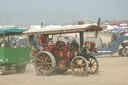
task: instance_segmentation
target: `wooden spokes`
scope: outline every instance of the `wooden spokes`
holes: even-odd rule
[[[50,75],[52,73],[56,66],[55,59],[53,55],[49,52],[45,51],[44,51],[40,53],[36,56],[34,64],[35,64],[35,68],[37,72],[37,75]]]
[[[82,76],[86,75],[88,71],[88,65],[87,61],[84,57],[80,56],[75,57],[72,61],[71,64],[71,66],[73,75],[77,75],[80,76],[78,75]]]
[[[89,62],[89,66],[88,64],[89,67],[88,72],[92,74],[96,73],[98,71],[99,67],[98,62],[95,57],[91,56],[90,56],[88,60]]]

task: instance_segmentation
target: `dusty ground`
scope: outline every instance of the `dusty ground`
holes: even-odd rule
[[[128,57],[109,56],[101,56],[96,58],[98,59],[100,68],[98,73],[94,75],[89,75],[85,77],[72,76],[71,72],[66,73],[66,75],[59,75],[43,76],[36,76],[35,73],[34,68],[32,64],[28,65],[27,70],[25,73],[17,74],[14,71],[9,73],[8,75],[0,76],[0,85],[128,85]]]

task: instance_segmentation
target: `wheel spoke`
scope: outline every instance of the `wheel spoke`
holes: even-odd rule
[[[77,65],[76,64],[72,64],[73,67],[77,67]]]
[[[41,66],[43,64],[38,62],[37,65],[37,66]]]
[[[78,64],[78,62],[76,58],[74,61],[75,64]]]
[[[44,70],[46,70],[46,65],[44,65]]]
[[[52,64],[51,62],[49,62],[45,64],[49,65],[53,65]]]
[[[45,54],[43,52],[42,56],[42,60],[45,61]]]
[[[79,60],[77,59],[75,61],[77,65],[79,62]]]
[[[49,57],[47,55],[45,58],[45,63],[48,61]]]
[[[82,59],[78,59],[76,60],[78,65],[80,65],[84,62],[83,61]]]
[[[95,59],[91,58],[89,58],[89,62],[91,63],[95,61]]]
[[[51,59],[49,58],[48,57],[47,62],[51,62]]]
[[[49,71],[47,70],[49,70],[46,64],[45,66],[45,70]]]
[[[88,69],[89,73],[94,74],[96,71],[97,73],[98,67],[98,63],[95,57],[92,56],[89,60],[89,71]]]
[[[84,74],[84,68],[80,68],[81,75],[83,72]]]
[[[97,67],[98,65],[99,64],[95,63],[92,65]]]
[[[86,65],[85,64],[81,64],[80,67],[86,67]]]
[[[91,63],[94,64],[96,61],[95,60]]]
[[[36,60],[38,61],[40,58],[40,61],[44,61],[42,56],[40,55],[39,55]]]
[[[39,71],[45,68],[43,67],[45,66],[42,66],[38,67],[38,69]]]
[[[94,71],[96,71],[96,67],[94,66],[92,67]]]
[[[89,67],[89,72],[92,72],[92,67]]]
[[[46,65],[50,72],[51,69],[51,66],[47,65]]]
[[[37,58],[36,61],[41,62],[43,61],[39,58]]]
[[[92,72],[94,72],[94,68],[92,66],[91,70],[92,68]]]
[[[89,58],[89,61],[92,62],[92,58]]]
[[[78,68],[74,68],[73,71],[76,72],[78,71]]]

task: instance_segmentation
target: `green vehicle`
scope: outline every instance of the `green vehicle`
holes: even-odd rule
[[[8,69],[9,70],[13,70],[15,69],[17,73],[21,73],[25,72],[26,68],[26,66],[30,61],[30,46],[26,43],[29,43],[24,39],[26,38],[22,39],[24,38],[20,39],[21,35],[22,37],[22,32],[24,32],[24,30],[20,29],[3,29],[5,30],[0,30],[0,74],[3,75],[7,74]]]

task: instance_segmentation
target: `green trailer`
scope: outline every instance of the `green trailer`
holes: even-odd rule
[[[0,74],[7,74],[7,71],[10,70],[15,69],[16,71],[16,72],[20,73],[25,72],[26,66],[30,61],[30,46],[26,44],[28,43],[26,42],[21,42],[22,40],[20,42],[20,39],[16,39],[20,36],[21,36],[22,32],[24,32],[24,30],[20,29],[5,29],[7,30],[3,29],[5,30],[0,30],[0,42],[1,40],[0,45]]]

